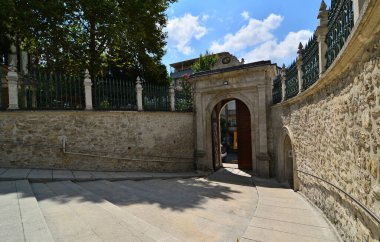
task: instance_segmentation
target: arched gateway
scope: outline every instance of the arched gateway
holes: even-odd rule
[[[220,165],[220,142],[217,138],[218,132],[218,125],[215,121],[215,115],[219,115],[220,110],[220,106],[231,100],[237,100],[237,109],[240,109],[241,125],[241,135],[240,144],[244,153],[240,158],[244,164],[240,161],[239,166],[253,170],[257,175],[265,177],[269,176],[270,164],[270,158],[268,154],[268,123],[270,120],[268,109],[272,102],[272,82],[277,74],[277,66],[269,61],[264,61],[246,64],[241,63],[233,56],[229,56],[222,59],[216,64],[212,70],[195,74],[190,77],[190,82],[193,83],[194,89],[195,127],[196,133],[195,137],[196,149],[196,163],[197,169],[204,170],[208,170],[217,169]],[[247,156],[249,160],[247,163]]]

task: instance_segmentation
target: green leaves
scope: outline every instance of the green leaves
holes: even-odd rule
[[[77,74],[82,73],[85,69],[89,69],[91,75],[124,75],[132,77],[139,75],[150,81],[163,77],[161,61],[166,43],[166,35],[163,31],[167,21],[165,11],[174,0],[152,0],[148,1],[134,0],[38,0],[0,0],[3,7],[3,2],[9,6],[10,12],[0,10],[1,17],[8,16],[0,21],[2,29],[8,30],[2,36],[9,33],[16,38],[17,44],[30,53],[33,58],[33,64],[49,70]],[[3,28],[3,24],[8,25]]]
[[[218,60],[218,56],[215,54],[209,53],[207,50],[206,53],[203,55],[201,54],[198,60],[193,64],[192,69],[194,72],[195,73],[203,71],[211,70],[211,69],[217,61]]]

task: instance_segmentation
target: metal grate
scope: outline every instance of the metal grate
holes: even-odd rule
[[[354,25],[354,20],[353,5],[352,0],[332,0],[331,7],[329,10],[328,23],[328,32],[326,41],[328,46],[327,57],[327,62],[326,66],[327,68],[331,65],[338,55],[340,51],[343,47]]]
[[[316,35],[313,35],[313,36],[309,41],[306,46],[302,54],[303,66],[302,64],[303,74],[303,82],[304,86],[303,86],[305,90],[308,88],[318,80],[319,76],[319,46],[318,44]]]
[[[297,95],[299,91],[298,76],[298,71],[295,60],[286,70],[286,78],[285,85],[286,83],[285,93],[286,98],[291,98]]]
[[[20,77],[19,92],[19,100],[20,108],[28,110],[32,109],[41,110],[83,110],[85,105],[84,98],[84,93],[83,78],[76,76],[70,76],[59,74],[48,73],[41,71],[33,71],[28,75]]]
[[[281,75],[278,75],[275,80],[274,78],[273,84],[273,88],[272,92],[273,104],[275,104],[281,102],[282,98],[282,90]]]
[[[143,88],[143,109],[147,111],[169,111],[170,109],[169,100],[170,102],[169,95],[169,88],[167,85],[163,85],[155,83],[148,83],[146,82],[142,84]]]
[[[92,86],[93,108],[96,110],[137,110],[136,97],[135,84],[131,81],[112,78],[103,78],[99,77],[92,80],[93,85]]]

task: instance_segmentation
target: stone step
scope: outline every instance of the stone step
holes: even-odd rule
[[[98,182],[94,181],[92,182],[83,182],[75,184],[71,183],[70,187],[78,193],[90,198],[98,200],[102,200],[102,204],[97,204],[112,214],[117,217],[123,220],[127,225],[129,230],[131,230],[138,235],[143,238],[143,241],[148,241],[152,240],[157,241],[180,241],[167,233],[137,217],[131,213],[127,211],[122,209],[114,204],[102,198],[101,193],[94,185]]]
[[[69,202],[76,198],[68,195],[60,195],[55,193],[49,188],[47,184],[39,183],[33,183],[32,188],[36,197],[47,224],[55,241],[103,241],[82,218],[78,213],[69,206]]]
[[[102,239],[106,241],[155,241],[155,238],[149,237],[142,229],[134,228],[133,230],[130,226],[131,222],[127,220],[130,219],[123,213],[121,213],[121,209],[114,206],[110,206],[110,203],[104,200],[98,196],[90,192],[71,182],[67,181],[65,182],[54,182],[46,184],[54,193],[71,198],[68,204],[80,217],[84,222],[90,226],[93,231]]]
[[[20,210],[18,202],[18,195],[16,186],[15,182],[0,182],[0,212],[1,216],[0,223],[0,241],[25,241],[22,225],[22,221],[20,213]]]
[[[39,206],[36,198],[32,190],[30,183],[27,180],[15,181],[17,189],[19,198],[19,203],[24,232],[25,237],[26,241],[34,241],[38,242],[49,241],[54,241],[43,215]]]
[[[222,237],[228,234],[234,234],[231,227],[224,225],[203,217],[192,214],[188,211],[195,209],[193,205],[189,204],[185,207],[178,206],[177,207],[159,202],[158,195],[156,194],[128,186],[125,182],[118,182],[98,181],[96,184],[96,192],[120,207],[129,211],[140,218],[154,225],[178,238],[183,241],[217,241],[222,240],[227,241],[232,238],[228,238]],[[236,241],[236,237],[232,239]]]
[[[54,241],[47,226],[36,199],[31,189],[29,182],[25,180],[20,180],[18,181],[0,182],[0,213],[3,219],[0,220],[0,241]]]

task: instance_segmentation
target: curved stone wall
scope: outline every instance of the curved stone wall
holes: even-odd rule
[[[282,148],[284,127],[290,132],[294,156],[295,169],[309,173],[324,179],[341,188],[355,198],[380,217],[380,24],[380,1],[366,1],[364,8],[352,33],[338,57],[330,67],[311,88],[291,99],[273,106],[271,112],[272,125],[271,153],[274,161],[271,172],[280,180],[285,181],[284,158],[281,152]],[[329,220],[334,224],[345,241],[378,241],[380,237],[380,225],[346,195],[324,182],[298,171],[299,190],[323,211]]]

